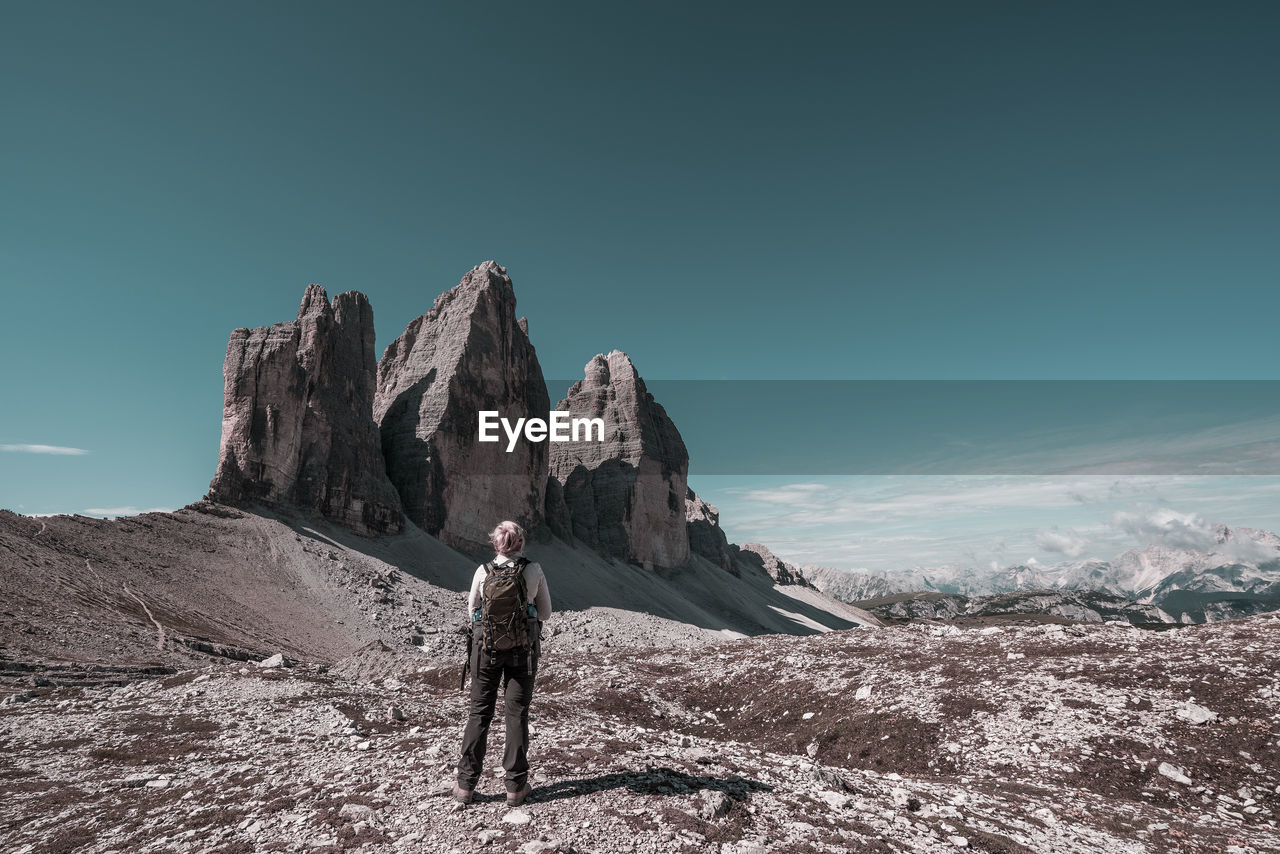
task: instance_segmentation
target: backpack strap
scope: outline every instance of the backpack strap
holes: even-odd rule
[[[522,556],[513,560],[512,563],[519,573],[517,577],[518,585],[524,606],[528,606],[529,598],[527,584],[524,574],[524,570],[531,562]]]

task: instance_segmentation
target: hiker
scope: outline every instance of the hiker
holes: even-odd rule
[[[489,535],[497,556],[475,570],[468,600],[468,616],[471,626],[468,667],[472,675],[469,715],[464,734],[453,798],[462,803],[471,803],[482,772],[488,734],[500,684],[504,695],[506,734],[503,762],[508,806],[520,806],[533,789],[528,782],[528,716],[537,668],[542,622],[550,616],[551,604],[545,576],[539,564],[524,557],[525,531],[513,521],[503,521]]]

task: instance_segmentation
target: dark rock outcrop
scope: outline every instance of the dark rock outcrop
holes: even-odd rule
[[[374,416],[379,426],[387,473],[399,494],[409,519],[450,545],[467,551],[486,548],[487,534],[497,522],[510,518],[529,528],[541,523],[548,463],[547,443],[520,440],[509,454],[505,437],[497,443],[478,443],[478,412],[493,409],[508,418],[547,418],[550,406],[544,379],[523,318],[517,319],[512,281],[499,264],[489,260],[467,272],[458,285],[438,297],[429,311],[409,324],[403,335],[389,345],[379,364]]]
[[[805,577],[799,568],[784,561],[774,555],[766,546],[756,543],[747,543],[739,547],[738,558],[747,564],[760,568],[781,585],[795,585],[812,588],[813,586]]]
[[[740,574],[733,560],[731,549],[724,532],[719,525],[719,513],[717,508],[698,497],[691,489],[687,489],[685,507],[690,550],[735,575]]]
[[[545,505],[545,520],[550,531],[553,535],[567,542],[572,542],[572,523],[568,507],[565,501],[563,486],[555,477],[548,477],[546,482]]]
[[[236,329],[231,335],[224,364],[224,411],[218,467],[209,490],[209,499],[230,504],[252,502],[313,510],[361,534],[393,534],[404,527],[400,502],[385,473],[378,434],[372,418],[376,366],[372,308],[363,293],[340,293],[330,305],[324,288],[314,283],[307,288],[296,320],[254,329]]]
[[[627,355],[616,350],[607,355],[596,355],[586,366],[584,379],[575,383],[556,409],[570,412],[572,418],[601,418],[605,425],[604,441],[555,443],[551,446],[550,474],[561,483],[574,537],[605,554],[651,567],[674,567],[686,563],[690,552],[685,506],[689,455],[678,430],[661,405],[655,401]]]

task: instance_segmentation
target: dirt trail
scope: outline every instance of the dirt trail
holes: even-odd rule
[[[110,597],[110,590],[104,578],[86,557],[85,562],[86,568],[93,574],[97,582],[100,591],[109,601]]]
[[[163,626],[154,616],[145,602],[130,590],[126,582],[123,586],[124,592],[136,601],[143,609],[147,616],[155,626],[157,631],[157,640],[156,649],[163,650],[165,646],[165,631]]]

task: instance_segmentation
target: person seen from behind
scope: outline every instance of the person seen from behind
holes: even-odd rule
[[[523,803],[533,789],[528,781],[529,712],[540,651],[541,624],[552,614],[547,583],[541,565],[524,557],[525,531],[513,521],[502,521],[489,535],[496,553],[494,559],[476,568],[468,599],[468,617],[471,627],[468,667],[472,675],[468,721],[465,728],[453,797],[458,801],[471,804],[482,773],[488,734],[500,686],[503,690],[505,718],[505,745],[503,757],[507,805],[516,806]]]

